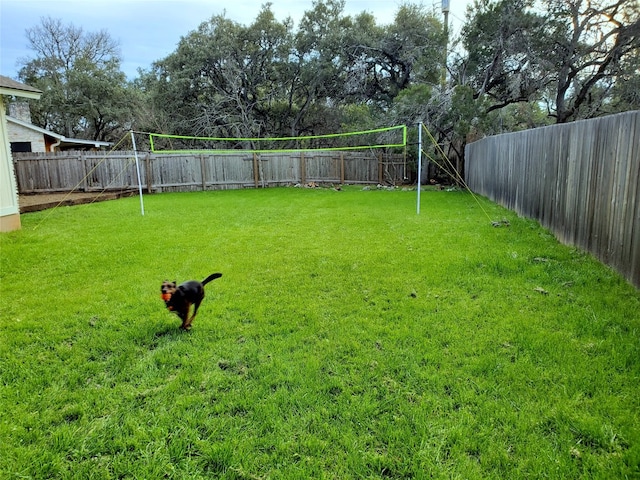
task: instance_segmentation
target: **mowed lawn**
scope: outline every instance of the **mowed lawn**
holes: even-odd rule
[[[465,478],[638,478],[640,474],[640,292],[586,253],[562,245],[535,223],[464,192],[423,191],[421,215],[415,215],[415,191],[364,190],[353,186],[342,190],[291,188],[147,195],[142,218],[137,197],[22,215],[23,230],[0,235],[0,478],[274,479]],[[164,308],[159,289],[162,280],[201,279],[218,270],[224,276],[206,286],[207,295],[190,332],[179,331],[179,319]],[[494,228],[491,220],[510,223]]]

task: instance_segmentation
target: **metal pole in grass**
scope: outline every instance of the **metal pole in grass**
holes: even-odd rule
[[[135,138],[133,130],[130,131],[131,134],[132,142],[133,147],[137,173],[138,181],[138,185],[140,201],[141,209],[141,215],[144,216],[144,211],[143,196],[141,182],[141,178],[139,162],[137,153],[137,149],[135,141]]]
[[[420,204],[421,186],[422,164],[422,121],[418,125],[419,130],[418,135],[418,157],[417,190],[417,214],[420,215]]]

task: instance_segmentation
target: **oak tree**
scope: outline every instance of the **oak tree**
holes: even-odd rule
[[[120,69],[120,56],[118,44],[106,31],[88,32],[71,24],[64,25],[61,20],[48,17],[42,18],[40,24],[25,31],[30,48],[35,52],[35,57],[26,60],[18,75],[21,80],[43,91],[42,99],[31,103],[32,120],[38,125],[69,137],[99,140],[117,140],[121,132],[128,127],[131,120],[130,95],[126,77]]]

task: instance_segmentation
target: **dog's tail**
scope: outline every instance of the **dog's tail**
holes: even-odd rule
[[[213,280],[214,280],[221,277],[223,275],[220,273],[214,273],[209,276],[201,282],[203,286],[204,285],[205,285]]]

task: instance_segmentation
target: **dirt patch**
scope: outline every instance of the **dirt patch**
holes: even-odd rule
[[[70,206],[91,203],[101,201],[112,200],[124,197],[135,195],[135,191],[127,191],[125,192],[108,192],[104,193],[96,192],[66,192],[42,194],[19,194],[19,201],[20,213],[25,213],[39,211],[60,206]]]

